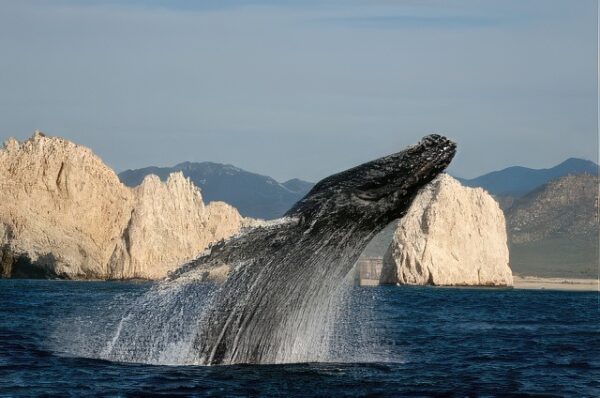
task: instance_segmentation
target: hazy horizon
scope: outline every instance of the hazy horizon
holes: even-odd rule
[[[226,163],[282,181],[297,178],[313,182],[338,171],[399,150],[430,133],[444,134],[458,143],[459,152],[448,172],[466,179],[511,166],[549,168],[572,156],[598,162],[597,65],[597,1],[415,1],[279,2],[267,0],[186,2],[182,1],[97,0],[85,2],[65,0],[0,2],[1,102],[4,111],[0,138],[28,138],[35,128],[89,147],[117,172],[149,166],[171,166],[184,161]]]

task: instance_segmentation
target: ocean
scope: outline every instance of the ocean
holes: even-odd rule
[[[335,331],[332,360],[327,362],[267,365],[200,366],[113,362],[87,355],[78,355],[82,344],[102,344],[103,336],[82,334],[82,324],[107,323],[107,328],[118,319],[122,305],[135,305],[135,298],[147,292],[154,284],[147,282],[84,282],[41,280],[0,280],[0,397],[52,396],[238,396],[299,397],[368,396],[376,397],[419,396],[547,396],[600,397],[600,310],[598,293],[533,290],[413,287],[353,287]]]

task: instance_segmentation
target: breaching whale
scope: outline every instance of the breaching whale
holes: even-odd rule
[[[196,364],[269,363],[296,362],[311,360],[303,357],[307,345],[314,344],[319,337],[318,329],[329,320],[330,298],[350,271],[369,241],[388,224],[404,215],[418,191],[433,179],[449,165],[456,152],[456,144],[441,135],[428,135],[417,144],[402,151],[358,166],[328,177],[317,183],[305,197],[294,205],[278,223],[254,228],[228,240],[213,245],[208,252],[171,275],[170,279],[193,278],[207,270],[227,264],[231,267],[230,276],[215,293],[205,318],[192,343]]]

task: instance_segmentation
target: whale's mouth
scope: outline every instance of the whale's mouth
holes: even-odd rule
[[[377,202],[395,197],[399,195],[405,195],[407,191],[434,175],[444,170],[451,162],[456,152],[456,144],[447,138],[437,135],[431,135],[424,138],[420,142],[401,153],[388,156],[379,160],[362,165],[362,167],[372,167],[372,178],[354,190],[353,195],[363,200],[371,202]],[[405,166],[408,162],[410,167]]]
[[[317,183],[309,193],[286,213],[287,216],[298,216],[306,220],[312,220],[323,214],[342,214],[352,217],[375,210],[367,208],[377,201],[383,206],[379,210],[390,212],[389,216],[398,216],[396,209],[406,205],[406,200],[448,166],[456,153],[456,144],[448,138],[436,134],[432,134],[423,138],[420,142],[401,151],[360,165],[328,177]]]

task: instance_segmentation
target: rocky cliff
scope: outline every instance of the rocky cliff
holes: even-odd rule
[[[505,222],[504,216],[497,203],[484,189],[464,187],[452,177],[443,174],[419,192],[407,213],[400,221],[394,235],[393,240],[385,255],[381,278],[381,283],[393,283],[421,285],[510,286],[513,282],[512,274],[508,264],[509,260]]]
[[[37,131],[31,139],[21,142],[9,138],[0,152],[0,271],[2,277],[52,277],[92,279],[123,278],[161,278],[182,263],[194,257],[211,243],[230,236],[241,229],[244,220],[234,208],[223,203],[204,204],[198,189],[180,173],[171,175],[165,183],[149,175],[139,187],[132,189],[122,184],[115,173],[88,149],[60,138],[46,136]]]

